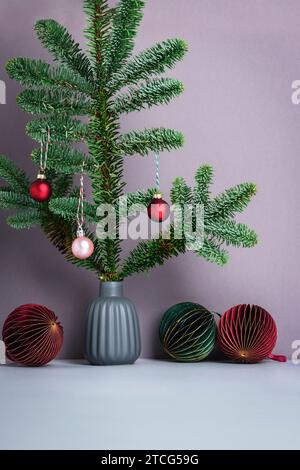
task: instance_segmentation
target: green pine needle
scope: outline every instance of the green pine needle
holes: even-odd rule
[[[44,47],[48,49],[55,59],[66,65],[68,68],[72,69],[74,73],[77,73],[89,82],[93,82],[93,73],[90,62],[85,54],[81,50],[79,46],[73,39],[64,26],[60,25],[56,20],[49,19],[47,20],[40,20],[35,23],[35,30],[37,35]]]
[[[87,18],[87,27],[85,31],[85,35],[87,39],[88,52],[99,86],[104,80],[109,64],[109,58],[106,52],[110,44],[111,22],[115,9],[109,9],[107,0],[84,0],[84,8]]]
[[[11,161],[6,157],[4,155],[0,155],[0,178],[4,180],[13,190],[27,194],[28,192],[30,182],[26,176],[25,172],[20,169]]]
[[[171,231],[171,239],[166,239],[160,238],[147,241],[141,241],[131,252],[127,259],[124,261],[121,272],[121,277],[124,278],[136,273],[148,271],[157,265],[161,265],[170,258],[185,252],[185,244],[183,240],[179,239],[174,239],[172,236],[172,229]]]
[[[94,92],[94,86],[81,77],[76,75],[71,71],[65,67],[52,68],[49,64],[41,60],[37,60],[26,58],[13,58],[6,63],[6,70],[11,79],[19,81],[22,85],[29,86],[36,88],[41,86],[67,89],[68,90],[81,92],[90,95]]]
[[[210,188],[209,188],[212,183],[213,179],[213,168],[209,165],[202,165],[197,171],[195,177],[195,183],[194,200],[196,204],[207,204],[209,200],[210,194]]]
[[[151,188],[147,190],[140,190],[126,194],[126,199],[121,198],[119,208],[119,213],[120,217],[127,217],[130,210],[135,206],[137,207],[140,206],[144,208],[148,206],[152,200],[154,195],[158,190],[155,188]]]
[[[121,0],[115,9],[112,19],[112,29],[110,37],[110,41],[106,50],[106,56],[108,64],[108,74],[110,75],[120,69],[130,55],[134,47],[134,40],[137,30],[142,18],[142,11],[145,2],[140,0]]]
[[[216,264],[220,266],[224,266],[229,260],[229,256],[227,252],[222,248],[221,248],[213,242],[213,241],[206,237],[204,240],[202,248],[197,252],[198,255],[202,257],[208,261]]]
[[[50,128],[52,142],[78,142],[84,139],[88,132],[88,126],[77,119],[72,119],[63,115],[53,115],[49,117],[33,120],[27,124],[26,129],[27,134],[33,139],[40,142],[46,142],[47,138],[48,128]]]
[[[139,111],[145,108],[149,108],[154,105],[167,104],[174,98],[181,94],[184,89],[183,84],[179,80],[168,78],[162,78],[149,81],[143,84],[138,88],[130,88],[128,93],[120,94],[115,100],[112,107],[112,111],[118,115],[135,111]]]
[[[208,206],[206,212],[206,217],[209,219],[221,219],[229,217],[233,217],[236,213],[241,212],[245,209],[257,191],[256,185],[252,183],[243,183],[227,190],[223,193],[215,198]]]
[[[157,128],[147,129],[141,131],[133,131],[120,137],[118,144],[118,149],[122,154],[131,156],[137,154],[144,156],[149,154],[151,152],[161,152],[167,150],[168,151],[182,147],[184,143],[184,138],[182,133],[171,129]]]
[[[172,186],[171,193],[171,198],[172,204],[176,204],[180,205],[189,204],[192,202],[192,192],[190,186],[189,188],[185,181],[183,177],[177,177],[174,181]]]
[[[18,212],[14,215],[9,216],[6,220],[9,226],[15,229],[30,229],[34,227],[37,227],[42,225],[43,219],[41,212],[38,210],[26,210]]]
[[[35,208],[39,206],[39,204],[30,198],[29,194],[26,194],[12,191],[10,188],[0,188],[0,209],[10,209],[23,208],[30,207]]]
[[[222,242],[239,247],[240,246],[247,247],[247,248],[255,246],[258,242],[257,235],[254,231],[249,228],[244,224],[239,223],[229,220],[225,221],[210,221],[205,224],[205,231],[210,234],[222,241]]]
[[[91,113],[92,109],[92,102],[83,95],[68,90],[56,89],[51,90],[45,89],[25,89],[17,98],[17,102],[23,111],[33,114],[50,114],[60,113],[68,115],[87,115]]]
[[[67,220],[73,221],[76,220],[78,203],[78,197],[62,197],[60,198],[51,198],[49,203],[49,207],[50,211],[54,214],[62,217]],[[96,207],[84,200],[84,214],[87,221],[92,222],[97,222],[96,211]]]
[[[182,39],[170,39],[155,45],[139,54],[127,62],[121,70],[113,75],[108,85],[108,89],[112,92],[115,92],[128,85],[137,83],[142,80],[147,80],[154,75],[159,75],[174,67],[176,63],[182,59],[187,50],[187,44]]]
[[[92,158],[88,156],[79,150],[74,148],[69,147],[63,144],[56,143],[49,146],[49,150],[47,164],[47,169],[57,173],[64,174],[72,175],[76,174],[81,173],[82,169],[82,164],[84,160],[85,163],[84,170],[86,174],[91,174],[96,170],[96,165]],[[40,147],[33,150],[31,155],[34,162],[38,165],[40,161]]]

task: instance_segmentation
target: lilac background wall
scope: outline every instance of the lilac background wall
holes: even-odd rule
[[[185,300],[197,301],[212,309],[223,311],[232,305],[246,302],[260,304],[272,313],[278,324],[279,338],[276,350],[290,354],[292,340],[300,338],[299,307],[299,265],[300,239],[299,234],[300,108],[291,103],[291,82],[300,78],[300,2],[293,0],[148,0],[142,25],[137,42],[137,50],[169,37],[184,37],[189,43],[189,55],[172,74],[185,82],[186,92],[169,106],[130,115],[123,122],[124,129],[163,125],[183,130],[187,138],[184,150],[162,155],[161,169],[163,186],[167,192],[174,177],[182,174],[191,184],[195,169],[205,161],[215,167],[214,193],[245,180],[256,182],[260,192],[240,219],[259,231],[260,243],[256,249],[231,249],[231,262],[227,267],[220,268],[190,254],[171,261],[147,275],[136,276],[127,281],[126,293],[135,302],[140,316],[143,339],[143,355],[147,357],[160,354],[157,333],[160,318],[165,309],[174,303]],[[7,313],[20,304],[30,302],[46,304],[57,312],[65,328],[64,357],[79,357],[82,351],[85,309],[88,302],[97,295],[98,281],[93,275],[67,264],[38,230],[18,232],[7,227],[1,213],[0,226],[0,292],[0,327]],[[84,19],[80,0],[0,0],[0,79],[7,80],[7,105],[0,105],[0,152],[9,156],[34,176],[36,171],[28,157],[33,143],[25,136],[24,127],[28,117],[17,108],[15,101],[18,85],[8,80],[3,67],[7,59],[14,56],[48,57],[31,29],[38,18],[52,17],[65,24],[81,42]],[[151,159],[138,157],[126,160],[126,174],[129,190],[152,185],[153,163]]]

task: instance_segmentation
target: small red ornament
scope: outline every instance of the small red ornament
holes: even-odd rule
[[[34,304],[27,304],[19,307],[9,314],[3,326],[2,334],[6,349],[7,357],[14,362],[27,366],[41,366],[46,364],[55,358],[60,351],[63,341],[63,329],[58,321],[54,312],[43,306]]]
[[[169,216],[170,212],[170,209],[168,203],[162,199],[162,194],[157,192],[154,196],[147,209],[148,215],[149,218],[154,221],[158,222],[162,222],[166,220]]]
[[[254,305],[249,305],[243,304],[231,308],[222,315],[218,327],[218,341],[220,348],[227,357],[234,361],[246,363],[254,363],[259,362],[266,358],[284,362],[288,359],[284,356],[277,356],[272,354],[272,351],[275,346],[277,338],[277,330],[275,322],[271,315],[261,307]]]
[[[40,174],[37,176],[37,180],[32,183],[30,187],[30,194],[31,198],[38,202],[45,202],[49,200],[52,194],[52,189],[51,185],[46,179],[45,175],[44,174]]]

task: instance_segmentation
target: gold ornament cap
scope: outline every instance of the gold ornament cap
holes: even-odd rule
[[[163,195],[161,192],[157,192],[153,195],[153,199],[162,199]]]
[[[37,176],[37,179],[44,180],[46,179],[46,176],[44,172],[40,170],[40,171]]]

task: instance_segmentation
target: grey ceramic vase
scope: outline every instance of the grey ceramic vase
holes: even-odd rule
[[[112,365],[131,364],[135,362],[141,353],[141,344],[139,323],[135,307],[131,301],[123,296],[123,282],[105,282],[100,285],[100,296],[89,305],[88,312],[86,335],[86,357],[89,362],[94,365]]]

